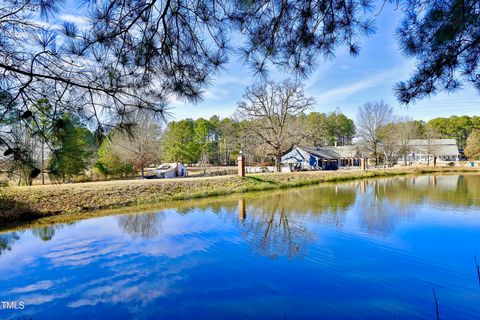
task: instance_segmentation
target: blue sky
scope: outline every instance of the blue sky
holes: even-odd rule
[[[399,50],[394,34],[402,13],[394,10],[393,6],[386,6],[382,12],[377,18],[377,31],[375,35],[362,41],[362,49],[358,57],[351,57],[343,47],[339,49],[333,61],[320,61],[319,65],[316,70],[305,82],[307,94],[316,97],[317,103],[312,111],[328,112],[338,109],[355,120],[358,108],[367,101],[378,100],[383,100],[392,106],[397,114],[411,117],[416,119],[427,120],[435,117],[455,115],[478,115],[480,110],[480,95],[471,86],[454,94],[440,94],[407,107],[399,104],[393,94],[393,86],[397,81],[407,79],[412,72],[416,61],[407,59]],[[216,114],[222,117],[231,116],[246,87],[254,82],[250,71],[238,61],[237,57],[232,56],[230,62],[223,71],[214,79],[210,88],[206,91],[203,102],[196,105],[186,104],[177,101],[173,101],[171,113],[174,119],[206,117]],[[271,75],[274,80],[288,75],[272,72]]]
[[[453,94],[439,94],[407,107],[399,104],[393,94],[393,86],[397,81],[406,79],[413,71],[416,62],[403,56],[398,47],[394,34],[402,12],[387,4],[377,19],[377,32],[373,37],[362,39],[360,56],[354,58],[350,56],[345,48],[338,48],[335,60],[329,61],[320,60],[315,72],[305,82],[306,93],[316,98],[317,104],[311,111],[327,112],[339,110],[355,120],[358,108],[367,101],[382,100],[394,107],[396,114],[422,120],[427,120],[435,117],[457,115],[480,115],[480,95],[476,90],[469,86]],[[179,120],[185,118],[208,118],[213,115],[227,117],[232,115],[246,87],[256,82],[252,72],[240,62],[237,56],[231,56],[230,61],[221,72],[213,77],[212,84],[204,93],[204,100],[197,104],[184,103],[172,98],[171,103],[170,120]],[[57,19],[74,22],[81,24],[85,22],[71,3],[72,0],[68,0],[65,9]],[[270,75],[274,81],[290,76],[272,69]]]

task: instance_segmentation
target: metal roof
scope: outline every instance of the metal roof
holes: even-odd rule
[[[412,146],[422,146],[431,145],[429,146],[436,145],[452,145],[456,146],[456,140],[454,139],[411,139],[413,140],[409,140],[409,145]]]
[[[339,146],[337,147],[330,146],[326,147],[297,147],[319,158],[329,160],[347,158],[356,158],[361,157],[357,146]]]
[[[438,156],[445,155],[449,155],[449,156],[453,155],[458,156],[459,152],[455,139],[415,139],[409,141],[409,145],[413,152],[420,153],[426,153],[433,154]]]
[[[354,145],[346,145],[348,146],[344,146],[332,147],[337,151],[340,156],[340,158],[356,158],[361,157],[361,155],[358,146]]]
[[[411,152],[418,153],[427,154],[427,153],[438,156],[459,156],[459,151],[455,139],[414,139],[409,141]],[[302,150],[321,159],[332,160],[339,159],[358,158],[362,157],[362,152],[360,152],[358,145],[350,145],[346,146],[340,146],[336,147],[332,146],[322,147],[296,147]]]

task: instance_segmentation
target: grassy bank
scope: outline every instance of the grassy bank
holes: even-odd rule
[[[225,176],[206,178],[191,178],[160,180],[146,180],[103,182],[63,185],[0,188],[0,225],[18,221],[27,221],[54,215],[77,215],[81,213],[90,212],[93,217],[95,210],[116,208],[126,206],[199,198],[255,191],[279,189],[316,184],[323,182],[329,182],[378,177],[385,177],[410,174],[420,174],[442,172],[479,172],[475,169],[465,168],[398,168],[385,170],[308,172],[273,174],[256,174],[241,178],[237,176]]]

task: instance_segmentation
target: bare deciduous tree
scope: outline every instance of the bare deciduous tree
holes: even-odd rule
[[[407,165],[407,157],[411,150],[411,140],[414,139],[419,138],[421,129],[420,131],[419,123],[407,117],[394,117],[391,123],[387,124],[381,131],[381,135],[383,151],[387,164],[391,166],[395,165],[401,157],[404,161],[404,165]]]
[[[360,143],[364,151],[374,158],[378,167],[380,154],[382,153],[380,147],[386,126],[393,121],[393,109],[382,101],[376,101],[374,102],[368,102],[361,107],[360,106],[356,125],[357,131],[357,135],[360,139]]]
[[[465,154],[468,158],[470,160],[480,160],[480,130],[476,129],[472,131],[472,132],[467,140],[467,145],[465,149]]]
[[[256,1],[234,0],[200,0],[196,1],[146,0],[117,1],[113,0],[77,0],[80,24],[66,21],[61,25],[52,23],[62,16],[65,1],[59,0],[0,0],[0,95],[8,96],[4,103],[0,101],[0,128],[0,147],[0,151],[19,158],[18,147],[11,144],[10,129],[5,118],[25,119],[38,117],[39,113],[30,111],[28,107],[41,98],[47,98],[54,107],[50,122],[58,124],[58,114],[68,113],[95,126],[99,135],[127,119],[131,110],[148,110],[157,114],[164,114],[166,101],[171,94],[192,101],[197,101],[208,84],[212,74],[228,61],[229,54],[235,49],[255,72],[262,75],[267,74],[268,67],[274,65],[301,75],[308,75],[321,57],[333,57],[338,47],[346,47],[353,57],[360,52],[360,37],[370,35],[375,32],[374,15],[388,3],[400,4],[399,0],[378,1],[379,8],[375,8],[376,1],[314,0]],[[479,27],[478,0],[466,1],[438,1],[410,0],[402,7],[406,14],[398,33],[404,53],[421,60],[412,79],[397,84],[396,93],[400,101],[407,103],[443,90],[455,91],[465,82],[480,88],[479,65]],[[231,34],[241,32],[245,37],[244,46],[231,41]]]
[[[57,123],[58,114],[68,113],[81,118],[97,129],[99,135],[127,120],[134,111],[145,110],[164,116],[166,103],[171,95],[194,102],[199,100],[212,75],[224,64],[235,47],[246,63],[260,74],[265,74],[268,66],[273,65],[305,75],[309,73],[319,56],[332,56],[336,48],[346,46],[353,56],[359,52],[358,40],[361,34],[369,34],[374,31],[371,1],[352,1],[334,0],[319,6],[316,0],[300,1],[253,1],[221,0],[208,1],[134,0],[130,1],[100,0],[96,1],[82,0],[77,4],[79,22],[64,21],[63,26],[54,22],[62,19],[64,0],[0,0],[0,93],[9,96],[4,103],[0,103],[0,126],[4,125],[6,116],[19,119],[39,116],[27,108],[40,98],[48,99],[56,111],[51,116],[50,123]],[[0,150],[13,154],[17,149],[8,138],[9,128],[0,131]],[[230,41],[231,35],[237,32],[244,34],[247,41],[241,46]]]
[[[400,157],[401,153],[401,147],[398,133],[399,127],[398,128],[399,123],[395,122],[390,123],[385,126],[381,131],[381,139],[383,155],[385,157],[385,161],[386,165],[391,166],[395,165]]]
[[[434,167],[436,164],[436,155],[435,140],[440,138],[440,137],[439,133],[434,130],[434,128],[433,128],[429,126],[428,125],[425,131],[425,135],[427,142],[426,152],[427,156],[427,166],[431,165],[430,164],[430,158],[433,154],[434,162]]]
[[[137,119],[135,125],[127,131],[117,131],[113,132],[110,143],[111,151],[119,155],[125,162],[132,163],[135,169],[140,170],[142,179],[144,177],[144,168],[149,164],[158,160],[160,153],[161,126],[155,121],[146,119],[142,120]]]
[[[303,85],[298,82],[290,80],[285,80],[279,83],[268,82],[257,84],[247,88],[242,101],[238,103],[237,111],[242,117],[251,120],[251,130],[264,143],[270,148],[275,160],[275,166],[278,173],[280,170],[282,154],[294,144],[296,135],[294,133],[293,118],[314,105],[315,101],[312,97],[305,97]]]
[[[396,129],[395,131],[398,138],[399,150],[399,155],[404,159],[404,165],[407,165],[407,155],[411,153],[411,148],[410,144],[412,139],[418,139],[421,135],[421,129],[419,123],[410,118],[406,117],[404,118],[400,118],[396,125]]]

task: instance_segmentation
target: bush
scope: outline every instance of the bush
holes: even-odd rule
[[[8,180],[0,180],[0,188],[8,187],[9,183]]]

